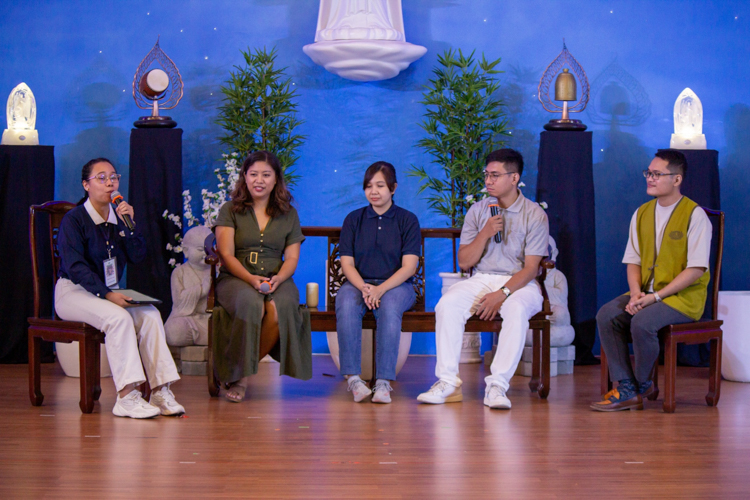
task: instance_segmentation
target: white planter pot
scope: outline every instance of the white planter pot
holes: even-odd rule
[[[373,330],[369,329],[362,329],[361,372],[360,377],[365,380],[371,379],[373,375],[372,370],[372,358]],[[398,374],[403,366],[408,356],[412,337],[412,332],[401,332],[397,362],[396,367],[396,374]],[[327,338],[329,350],[337,369],[340,369],[339,345],[338,343],[337,332],[327,332]]]
[[[742,382],[750,382],[750,337],[748,333],[748,325],[750,325],[750,291],[720,291],[718,302],[718,319],[725,321],[722,327],[723,335],[722,358],[721,374],[727,380]]]
[[[66,376],[80,378],[79,349],[79,342],[64,343],[56,342],[55,347],[57,357]],[[105,344],[100,344],[100,377],[111,377],[112,375],[105,349]]]
[[[464,332],[463,337],[460,363],[478,363],[482,361],[480,354],[481,340],[481,332]],[[441,295],[444,295],[451,286],[468,278],[461,273],[441,272],[439,275],[442,281]]]

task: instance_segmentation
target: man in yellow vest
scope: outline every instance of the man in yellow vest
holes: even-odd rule
[[[632,216],[629,237],[623,261],[627,266],[627,278],[630,292],[611,301],[600,309],[596,317],[602,346],[607,356],[611,379],[619,382],[617,388],[606,395],[604,400],[592,403],[591,408],[598,411],[617,411],[631,409],[643,409],[643,398],[653,393],[652,368],[658,360],[659,344],[657,333],[663,326],[699,320],[703,314],[709,279],[709,260],[712,230],[707,215],[695,202],[682,195],[680,189],[687,170],[685,155],[675,150],[660,150],[643,173],[647,181],[647,194],[655,198],[640,207]],[[635,368],[631,365],[628,344],[631,339],[635,356]]]

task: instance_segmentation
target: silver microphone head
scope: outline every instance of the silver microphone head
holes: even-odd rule
[[[115,191],[111,193],[111,200],[112,202],[116,202],[116,200],[118,197],[122,200],[123,198],[120,192],[116,190]]]

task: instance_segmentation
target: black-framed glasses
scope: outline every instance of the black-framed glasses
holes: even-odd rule
[[[512,172],[502,173],[485,171],[483,172],[485,180],[490,179],[494,182],[498,180],[501,176],[506,175],[511,175],[517,172]]]
[[[656,172],[648,170],[644,170],[643,172],[643,176],[647,179],[652,178],[658,181],[662,176],[669,176],[680,175],[677,173],[666,173]]]
[[[85,180],[89,181],[93,179],[97,179],[101,184],[105,184],[108,179],[113,183],[118,183],[121,177],[121,174],[111,174],[108,176],[102,173],[95,176],[93,176]]]

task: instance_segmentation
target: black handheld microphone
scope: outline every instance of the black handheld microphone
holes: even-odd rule
[[[498,204],[490,204],[489,207],[490,207],[491,215],[493,217],[499,214],[500,212],[499,210],[500,208]],[[494,235],[494,239],[495,243],[499,243],[498,244],[502,242],[502,233],[501,231]]]
[[[118,207],[124,200],[122,196],[119,191],[114,191],[111,195],[111,201]],[[133,219],[129,215],[126,214],[122,217],[129,230],[133,231],[134,227]]]

